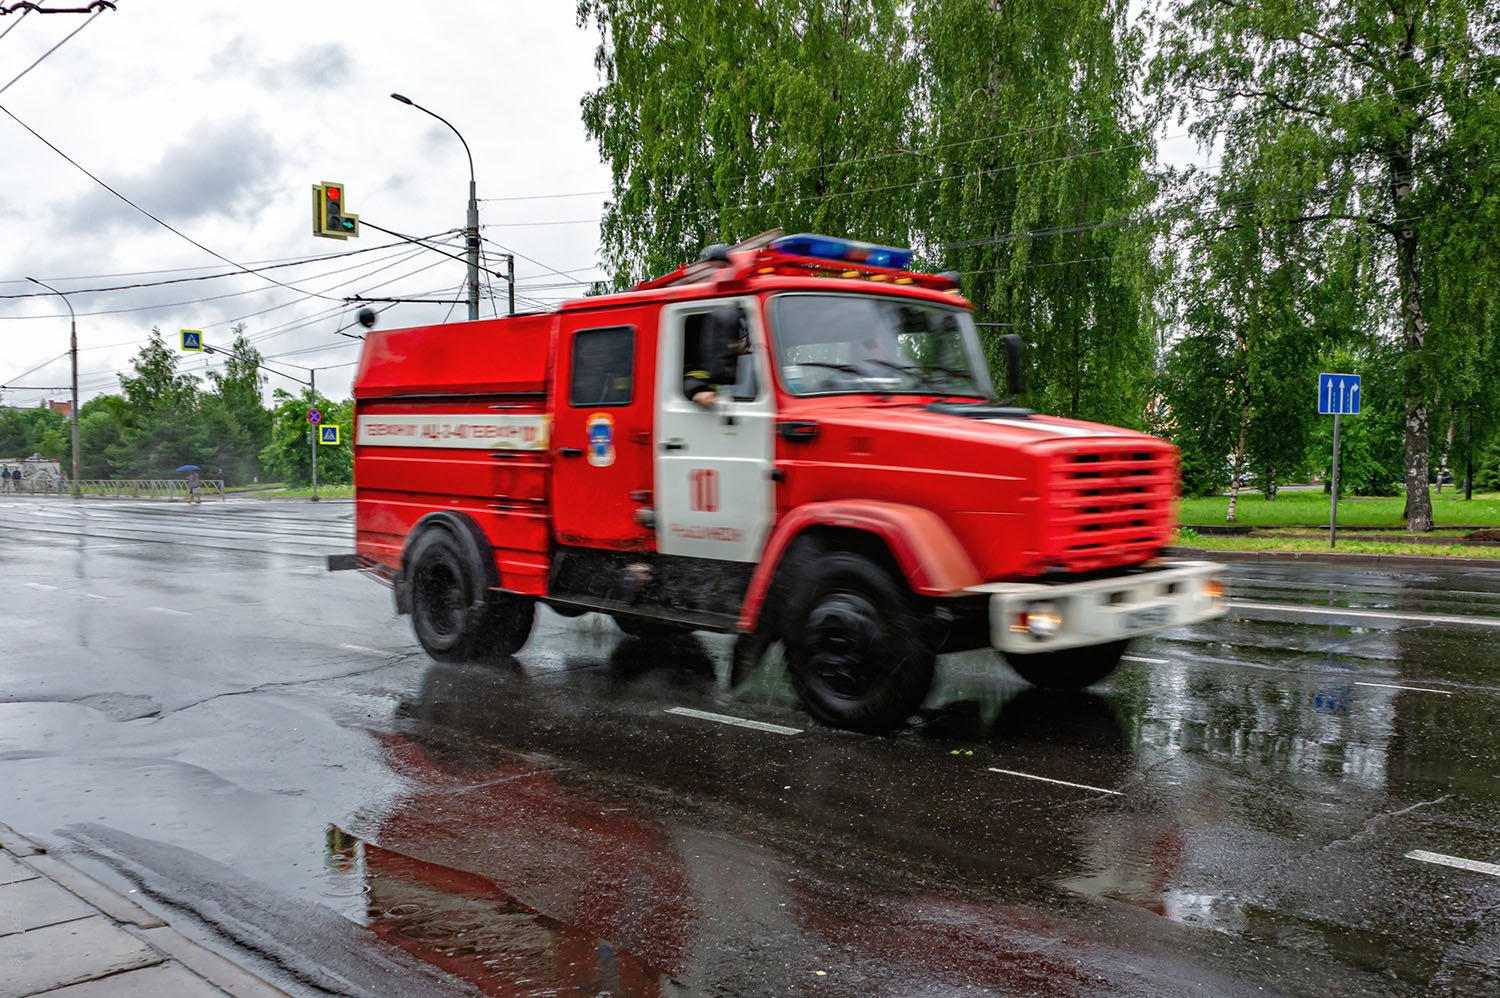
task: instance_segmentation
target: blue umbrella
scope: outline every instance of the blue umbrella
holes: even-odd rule
[[[177,468],[176,471],[180,472],[193,471],[197,471],[201,470],[197,465],[184,465]]]

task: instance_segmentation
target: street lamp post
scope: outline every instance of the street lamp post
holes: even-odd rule
[[[400,94],[391,93],[393,99],[422,111],[439,120],[455,134],[463,145],[468,158],[471,177],[469,187],[466,235],[468,255],[469,283],[468,308],[470,321],[479,318],[479,248],[480,244],[476,185],[472,153],[460,132],[446,119]]]
[[[27,280],[40,286],[62,298],[67,306],[70,314],[71,395],[71,494],[76,499],[81,498],[80,471],[80,446],[78,380],[78,347],[76,325],[76,316],[67,295],[34,278],[27,277]]]

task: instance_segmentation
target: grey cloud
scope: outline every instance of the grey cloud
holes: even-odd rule
[[[270,198],[278,155],[272,135],[248,117],[199,127],[164,151],[158,164],[136,176],[105,177],[112,186],[154,214],[175,226],[209,216],[236,217]],[[77,201],[59,211],[58,220],[64,231],[94,230],[104,227],[147,229],[156,224],[107,191],[96,187]]]
[[[270,91],[291,88],[309,88],[315,90],[331,90],[344,82],[351,76],[353,63],[350,53],[341,45],[334,43],[305,47],[286,59],[267,58],[256,51],[245,37],[237,36],[215,55],[212,61],[212,73],[236,72],[251,76]]]

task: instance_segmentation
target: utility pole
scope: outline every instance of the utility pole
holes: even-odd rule
[[[312,427],[309,433],[311,449],[311,469],[312,491],[311,501],[315,502],[319,501],[317,489],[317,456],[319,443],[318,439],[321,424]],[[316,369],[309,369],[310,378],[309,385],[310,400],[309,409],[317,408],[315,383]]]
[[[507,254],[507,280],[509,292],[508,303],[508,314],[512,316],[516,315],[515,302],[514,254]]]
[[[78,346],[76,324],[76,315],[67,295],[29,276],[27,280],[40,286],[62,298],[67,306],[70,314],[71,397],[71,494],[74,499],[81,499],[80,470],[80,445],[78,379]]]

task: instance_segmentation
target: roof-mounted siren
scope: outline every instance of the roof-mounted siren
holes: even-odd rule
[[[908,269],[913,255],[910,249],[878,245],[864,242],[808,233],[782,236],[770,243],[770,250],[788,255],[828,260],[848,264],[887,269]]]

